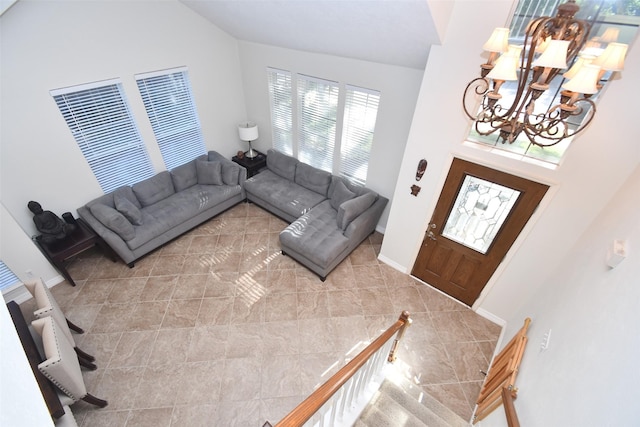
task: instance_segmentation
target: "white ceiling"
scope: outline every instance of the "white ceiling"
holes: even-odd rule
[[[439,40],[427,0],[179,0],[184,4],[226,32],[240,40],[317,53],[321,53],[419,69],[424,69],[430,46]]]

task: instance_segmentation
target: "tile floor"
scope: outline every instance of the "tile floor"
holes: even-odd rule
[[[397,363],[406,377],[468,421],[483,378],[478,371],[486,369],[501,329],[463,306],[377,260],[383,235],[376,233],[363,243],[323,282],[299,264],[279,252],[278,234],[287,224],[252,204],[240,204],[137,262],[133,269],[90,250],[73,261],[69,269],[78,287],[63,282],[52,289],[55,296],[70,320],[86,329],[85,335],[76,335],[77,346],[97,357],[98,371],[82,371],[89,391],[110,403],[102,410],[80,401],[71,407],[80,426],[224,426],[261,427],[265,421],[276,422],[396,319],[403,309],[410,311],[413,323],[406,334]],[[22,304],[25,313],[32,309],[32,299]]]

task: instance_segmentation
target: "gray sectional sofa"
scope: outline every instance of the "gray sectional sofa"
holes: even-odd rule
[[[246,170],[214,151],[210,152],[172,170],[160,172],[155,176],[130,186],[124,186],[89,202],[85,205],[77,209],[79,216],[87,222],[91,227],[130,267],[134,266],[134,261],[205,221],[219,214],[240,202],[244,201],[246,197],[243,186],[246,179]]]
[[[329,273],[374,231],[388,200],[367,188],[354,185],[347,180],[303,163],[292,157],[272,149],[267,152],[267,169],[245,181],[244,186],[248,200],[289,222],[289,226],[280,233],[279,237],[283,254],[289,255],[318,275],[324,281]]]

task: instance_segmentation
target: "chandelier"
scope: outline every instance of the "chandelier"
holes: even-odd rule
[[[503,143],[512,143],[523,133],[530,143],[543,147],[551,146],[584,130],[594,117],[596,107],[591,97],[603,88],[601,80],[607,71],[615,72],[623,69],[627,45],[615,42],[617,30],[610,27],[601,37],[587,41],[592,24],[573,18],[579,8],[573,0],[558,6],[556,16],[535,18],[526,26],[523,46],[508,45],[509,28],[496,28],[482,48],[489,53],[489,60],[481,66],[481,76],[473,80],[467,85],[463,97],[463,105],[466,115],[474,121],[474,128],[477,133],[485,136],[498,132]],[[554,90],[560,90],[559,104],[536,108],[536,102],[542,96],[555,98]],[[500,90],[505,81],[517,81],[517,87],[513,95],[505,93],[505,103]],[[561,76],[566,79],[559,89],[559,83],[553,81],[564,70],[568,68],[568,64],[573,66]]]

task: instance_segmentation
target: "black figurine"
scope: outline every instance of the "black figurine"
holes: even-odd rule
[[[34,214],[33,220],[37,229],[41,234],[40,239],[45,243],[51,243],[57,240],[63,239],[74,231],[76,227],[75,225],[64,221],[60,218],[50,211],[44,211],[39,203],[34,201],[30,201],[27,206],[30,211]]]

